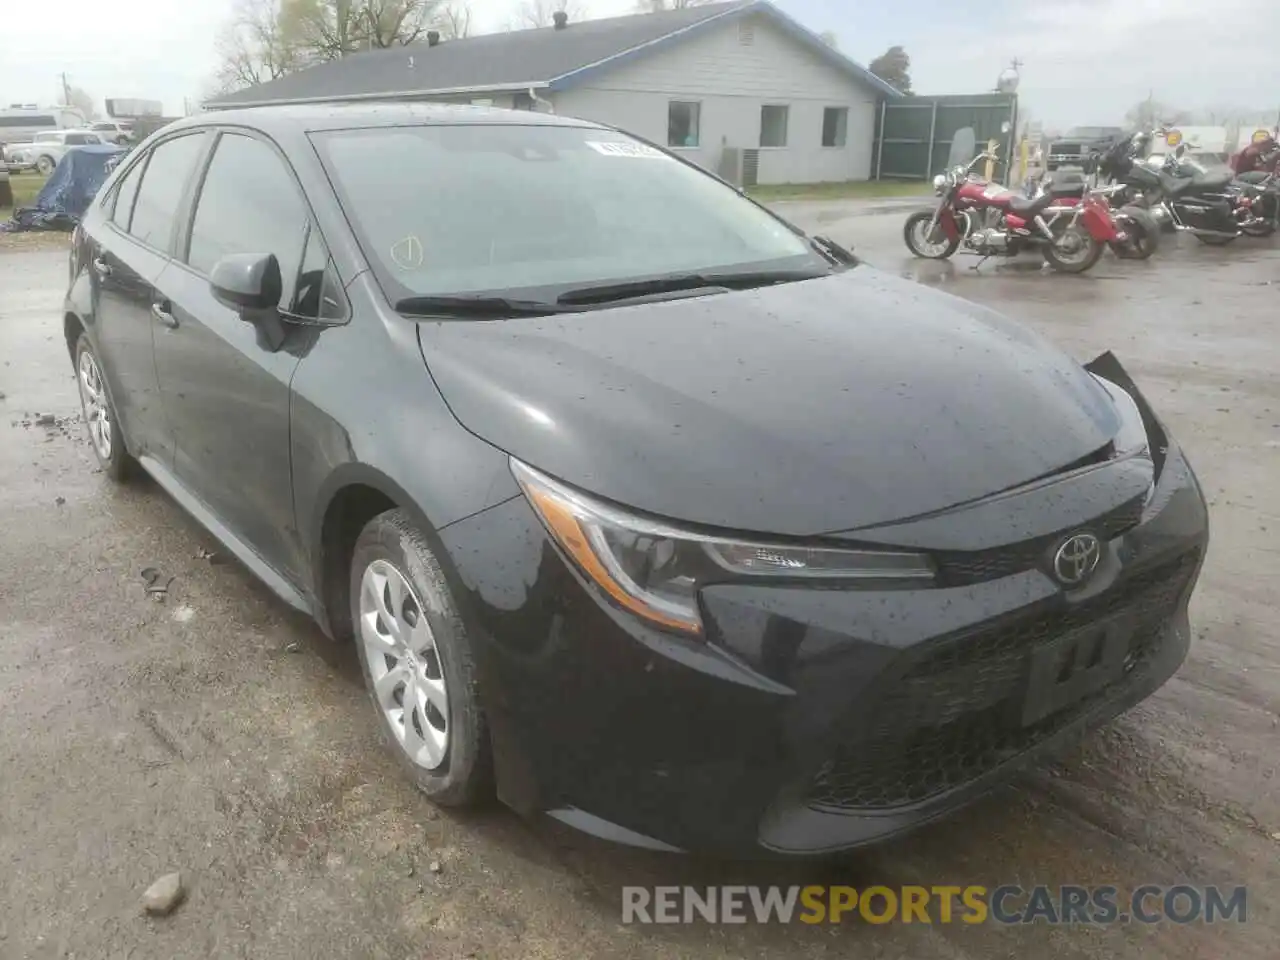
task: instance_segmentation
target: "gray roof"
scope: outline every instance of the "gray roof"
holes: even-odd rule
[[[205,105],[212,107],[385,98],[526,89],[561,89],[628,58],[641,55],[718,23],[750,14],[764,15],[836,66],[887,96],[899,95],[890,86],[832,48],[766,0],[737,0],[683,9],[571,23],[564,29],[548,28],[497,33],[439,43],[435,48],[422,41],[402,47],[358,53],[214,99]]]

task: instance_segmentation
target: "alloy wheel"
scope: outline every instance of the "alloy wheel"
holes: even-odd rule
[[[1059,260],[1064,264],[1069,266],[1081,263],[1091,255],[1091,248],[1088,236],[1079,225],[1068,228],[1054,242],[1054,248]]]
[[[435,771],[445,761],[450,735],[448,694],[438,648],[422,604],[406,578],[392,563],[377,559],[367,566],[361,578],[359,609],[359,635],[364,647],[376,703],[402,750],[416,766]]]
[[[100,370],[92,353],[88,350],[82,350],[78,364],[78,383],[83,412],[91,442],[99,458],[105,462],[110,460],[112,452],[112,428],[111,413]]]
[[[931,220],[922,218],[914,223],[911,228],[914,248],[924,257],[930,259],[942,257],[946,253],[950,242],[941,226],[935,223],[930,230]]]

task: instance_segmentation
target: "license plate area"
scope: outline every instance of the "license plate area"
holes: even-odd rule
[[[1132,617],[1117,617],[1104,622],[1076,629],[1034,649],[1031,654],[1029,680],[1022,712],[1022,725],[1031,725],[1100,691],[1123,676],[1135,634],[1135,623]]]

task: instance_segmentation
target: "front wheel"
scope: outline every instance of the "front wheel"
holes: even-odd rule
[[[1116,248],[1117,255],[1123,258],[1145,260],[1154,254],[1159,247],[1160,231],[1154,221],[1144,210],[1132,207],[1124,207],[1118,216],[1122,221],[1127,240]]]
[[[1207,245],[1215,247],[1223,247],[1235,241],[1238,237],[1234,235],[1206,234],[1197,233],[1196,236],[1199,241]]]
[[[350,600],[353,631],[368,691],[377,712],[381,733],[407,774],[432,801],[443,806],[469,806],[483,799],[490,789],[492,767],[486,721],[479,701],[477,672],[468,632],[442,567],[426,537],[403,510],[391,510],[371,519],[358,538],[351,561]]]
[[[1075,223],[1056,233],[1053,242],[1043,248],[1045,259],[1055,271],[1074,274],[1084,273],[1095,265],[1102,255],[1105,245],[1091,236],[1080,223]]]
[[[1250,224],[1241,228],[1242,232],[1248,236],[1258,238],[1264,238],[1272,236],[1276,231],[1277,228],[1274,219],[1268,218],[1259,223]]]
[[[46,177],[51,175],[56,166],[56,162],[50,156],[40,156],[36,163],[36,168],[39,174]]]
[[[953,255],[959,246],[959,237],[948,238],[940,224],[934,224],[931,232],[930,225],[933,221],[934,215],[932,211],[918,211],[908,217],[904,226],[904,239],[907,246],[915,256],[926,259],[946,259]]]

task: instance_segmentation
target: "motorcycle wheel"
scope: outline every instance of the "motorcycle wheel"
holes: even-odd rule
[[[919,211],[909,216],[905,222],[903,234],[905,243],[915,256],[926,259],[946,259],[953,255],[959,246],[959,238],[947,238],[939,225],[934,228],[932,238],[928,233],[928,227],[933,218],[933,211]]]
[[[1118,212],[1125,222],[1125,231],[1129,238],[1128,243],[1115,251],[1121,258],[1145,260],[1154,254],[1159,247],[1160,231],[1148,213],[1140,208],[1126,207]]]
[[[1059,272],[1074,274],[1081,274],[1092,268],[1102,256],[1105,245],[1091,236],[1079,223],[1067,227],[1061,234],[1055,233],[1054,244],[1043,246],[1043,256],[1053,269]]]
[[[1197,239],[1204,244],[1215,247],[1222,247],[1234,242],[1237,236],[1224,236],[1212,234],[1196,234]]]
[[[1274,221],[1269,220],[1259,224],[1245,226],[1241,228],[1245,235],[1258,238],[1264,238],[1272,236],[1276,231],[1276,225]]]

